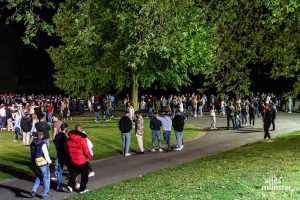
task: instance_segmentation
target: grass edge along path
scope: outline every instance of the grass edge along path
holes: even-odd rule
[[[241,199],[300,199],[300,167],[300,130],[274,139],[272,143],[258,142],[245,145],[228,151],[222,152],[187,163],[145,175],[145,176],[124,181],[101,188],[82,195],[70,197],[70,199],[165,199]]]
[[[94,162],[114,156],[120,155],[121,147],[121,136],[118,127],[119,118],[115,118],[110,121],[102,121],[99,123],[94,123],[94,118],[88,117],[79,117],[73,121],[67,121],[71,130],[74,128],[76,124],[81,124],[88,134],[89,137],[94,145],[93,152],[94,150],[94,156],[91,161]],[[14,136],[14,132],[0,131],[0,181],[2,182],[14,178],[20,178],[29,177],[34,173],[30,167],[30,148],[22,145],[22,139],[15,143],[13,142]],[[203,133],[200,129],[190,124],[186,123],[184,134],[184,141],[200,137]],[[151,148],[151,134],[149,126],[149,119],[145,119],[145,125],[144,146],[146,150]],[[138,151],[138,148],[133,128],[131,136],[131,141],[130,152]],[[54,144],[50,141],[50,155],[53,162],[51,166],[52,170],[54,167],[56,155]],[[174,132],[172,130],[172,144],[176,143]]]

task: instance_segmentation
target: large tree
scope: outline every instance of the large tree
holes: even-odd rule
[[[297,0],[258,0],[254,1],[242,0],[213,1],[215,0],[198,0],[205,14],[208,24],[216,28],[211,40],[217,47],[214,53],[215,57],[211,67],[207,69],[207,77],[209,81],[216,84],[209,84],[214,86],[221,91],[231,91],[240,94],[244,94],[248,92],[252,80],[250,80],[250,73],[253,68],[259,65],[272,68],[270,73],[264,75],[274,78],[282,77],[289,78],[295,78],[294,94],[300,94],[300,75],[299,71],[300,57],[300,2]]]
[[[138,90],[139,86],[150,87],[155,80],[162,86],[172,86],[176,88],[190,84],[189,75],[201,73],[204,66],[208,65],[212,55],[211,47],[208,42],[209,30],[203,20],[201,11],[192,0],[130,0],[126,1],[116,0],[99,1],[85,0],[80,1],[66,0],[60,7],[54,19],[56,33],[61,37],[63,43],[58,47],[52,47],[49,52],[55,65],[56,73],[56,85],[71,95],[89,95],[101,91],[107,91],[113,88],[120,90],[132,86],[132,99],[134,107],[137,108]]]

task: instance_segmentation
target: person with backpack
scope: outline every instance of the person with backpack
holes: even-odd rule
[[[49,137],[50,139],[49,133],[50,127],[48,123],[46,121],[45,116],[44,114],[40,114],[38,117],[39,121],[35,125],[37,131],[39,132],[43,132],[43,141],[47,144],[48,150],[49,148]]]
[[[50,183],[50,171],[49,166],[52,162],[49,156],[49,152],[46,143],[42,140],[44,136],[42,131],[37,133],[37,138],[34,139],[30,146],[31,152],[31,159],[35,169],[35,181],[31,190],[31,196],[34,197],[41,182],[43,182],[43,190],[41,194],[42,199],[46,199],[49,195]]]
[[[29,143],[31,132],[30,133],[32,126],[31,117],[30,119],[29,114],[28,112],[24,112],[25,116],[23,118],[22,116],[21,123],[21,128],[23,132],[23,145],[25,146],[29,146]]]

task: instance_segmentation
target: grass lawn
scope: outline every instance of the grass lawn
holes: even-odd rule
[[[196,199],[232,200],[275,199],[281,200],[290,199],[300,199],[300,131],[274,139],[274,143],[269,143],[259,142],[247,145],[225,152],[210,156],[171,168],[152,173],[140,178],[137,178],[107,186],[101,189],[95,190],[85,194],[71,197],[75,199],[112,199],[116,200],[121,199],[162,199],[166,200],[171,199],[187,199],[185,200]],[[289,191],[281,189],[288,189]]]
[[[112,121],[102,121],[97,124],[94,122],[94,118],[88,117],[79,117],[72,121],[67,121],[71,129],[75,127],[76,124],[81,124],[88,134],[89,138],[90,138],[94,145],[93,152],[94,150],[94,156],[92,160],[94,160],[103,158],[119,154],[121,150],[121,138],[120,133],[118,129],[118,119],[112,119]],[[30,148],[22,146],[22,139],[15,143],[13,141],[15,135],[13,132],[1,131],[0,132],[0,180],[16,177],[20,177],[29,176],[27,175],[33,172],[30,168]],[[197,128],[191,125],[186,124],[184,134],[184,140],[199,136],[200,132]],[[145,127],[144,146],[146,149],[151,147],[151,137],[149,125],[149,121],[147,118],[145,121]],[[132,134],[131,141],[131,151],[138,150],[136,139],[134,134]],[[56,152],[53,143],[50,143],[50,154],[54,161],[56,156]],[[172,133],[172,140],[175,144],[175,135],[176,134]]]

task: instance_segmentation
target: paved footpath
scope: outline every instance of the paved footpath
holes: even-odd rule
[[[201,118],[190,118],[188,122],[205,131],[204,136],[184,143],[184,150],[170,153],[165,152],[161,153],[157,152],[147,152],[143,155],[133,155],[129,157],[117,156],[110,158],[97,161],[93,163],[93,168],[96,174],[96,176],[89,179],[88,188],[93,189],[99,188],[109,184],[136,177],[165,168],[170,167],[212,154],[241,146],[241,145],[258,141],[262,139],[264,134],[262,128],[261,118],[256,118],[256,124],[255,128],[243,128],[239,130],[225,130],[226,122],[226,117],[218,117],[217,122],[218,130],[211,130],[206,127],[210,126],[210,116],[205,116]],[[0,199],[6,200],[15,199],[26,199],[30,197],[29,192],[33,183],[32,180],[18,179],[14,179],[6,182],[0,182]],[[288,113],[279,112],[276,121],[276,131],[271,133],[272,137],[292,132],[293,131],[300,130],[300,114],[298,113],[286,114]],[[65,197],[77,194],[76,192],[70,193],[59,193],[52,189],[50,194],[54,195],[49,199],[62,199]],[[68,181],[64,180],[64,184]]]

